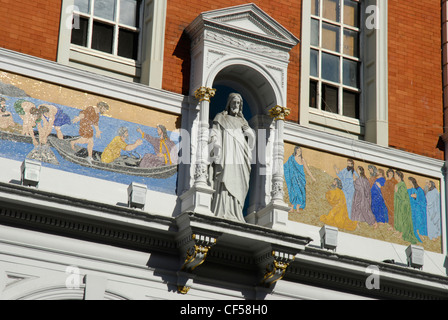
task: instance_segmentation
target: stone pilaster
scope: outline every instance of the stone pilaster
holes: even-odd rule
[[[196,142],[196,157],[193,161],[194,173],[194,184],[190,189],[180,196],[181,200],[181,211],[185,212],[189,211],[203,214],[212,215],[211,209],[211,201],[214,190],[207,184],[208,176],[208,150],[209,128],[209,123],[208,125],[210,100],[215,94],[216,90],[211,88],[202,86],[195,91],[195,97],[199,102],[199,116],[198,137],[198,141],[191,141],[192,144]]]

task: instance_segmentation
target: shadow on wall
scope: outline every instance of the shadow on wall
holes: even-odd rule
[[[182,67],[181,71],[182,75],[182,95],[189,95],[190,68],[191,68],[190,48],[191,42],[188,34],[184,31],[181,36],[173,53],[173,56],[177,57],[178,59],[182,60]]]

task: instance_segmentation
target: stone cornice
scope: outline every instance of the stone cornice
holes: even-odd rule
[[[448,277],[424,272],[394,262],[378,261],[356,258],[350,256],[338,254],[332,251],[315,248],[308,246],[296,256],[295,260],[287,270],[286,278],[300,280],[310,283],[319,284],[326,287],[340,290],[343,288],[348,291],[357,293],[362,295],[384,299],[404,299],[433,300],[446,299],[448,290]],[[373,266],[378,268],[380,287],[375,289],[367,289],[366,283],[369,273],[365,271]],[[328,266],[322,270],[322,265]]]
[[[448,277],[424,272],[404,266],[363,259],[314,248],[309,245],[312,239],[263,227],[190,212],[185,213],[177,217],[158,216],[119,206],[106,205],[44,192],[37,189],[10,184],[0,183],[0,194],[9,196],[0,198],[0,223],[9,226],[72,238],[89,241],[93,243],[113,245],[149,253],[157,252],[165,255],[191,257],[191,249],[201,245],[200,239],[212,239],[212,245],[207,248],[209,254],[198,257],[194,271],[179,269],[179,275],[188,280],[181,283],[182,293],[186,293],[192,284],[190,278],[202,281],[226,281],[232,286],[258,286],[272,289],[276,281],[282,279],[326,287],[335,290],[345,290],[365,296],[380,298],[439,299],[448,293]],[[382,290],[371,291],[365,288],[365,268],[371,265],[378,265],[381,271]],[[232,274],[249,274],[244,283],[225,278]],[[269,269],[281,262],[282,257],[288,257],[284,269]],[[265,270],[275,272],[276,277],[270,278],[270,273]],[[215,274],[216,278],[210,278],[210,274]],[[267,283],[266,279],[271,279],[273,283]],[[46,202],[48,207],[43,206],[41,202]],[[226,272],[219,274],[224,268]]]

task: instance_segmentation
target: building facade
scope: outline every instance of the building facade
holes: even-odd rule
[[[160,0],[40,0],[36,1],[3,1],[0,10],[0,100],[1,105],[0,142],[0,295],[4,300],[74,299],[153,300],[448,299],[445,143],[447,36],[446,1],[342,0],[188,2]],[[233,101],[241,106],[240,112],[232,114]]]

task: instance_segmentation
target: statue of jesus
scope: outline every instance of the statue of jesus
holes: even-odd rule
[[[250,176],[252,155],[252,150],[255,145],[255,135],[253,130],[249,126],[242,113],[243,107],[243,100],[240,94],[236,93],[231,93],[228,98],[225,110],[215,116],[213,121],[210,140],[214,147],[211,155],[214,160],[212,164],[211,184],[215,191],[212,200],[211,210],[218,217],[245,222],[243,211],[246,196],[248,192]]]

